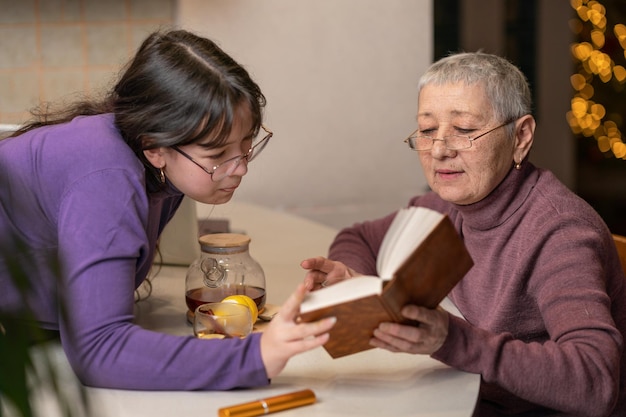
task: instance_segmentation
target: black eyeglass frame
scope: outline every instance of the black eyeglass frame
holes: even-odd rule
[[[231,175],[237,168],[243,159],[246,159],[248,163],[255,159],[261,152],[269,142],[269,139],[273,136],[273,132],[261,124],[261,128],[266,134],[263,138],[252,146],[247,152],[229,159],[213,167],[212,166],[212,171],[208,169],[196,161],[192,157],[177,146],[170,147],[185,157],[208,174],[210,175],[213,181],[219,181]],[[224,174],[219,176],[218,178],[215,178],[215,173],[218,168],[227,166],[228,164],[232,164],[232,166],[225,170]]]
[[[485,136],[490,133],[498,129],[506,126],[518,119],[511,119],[474,137],[463,135],[451,135],[440,138],[433,137],[425,135],[415,135],[419,130],[419,128],[409,135],[403,142],[408,144],[409,148],[414,151],[427,151],[432,150],[435,141],[443,141],[445,147],[450,150],[462,150],[471,148],[473,141]],[[448,142],[447,139],[451,137],[461,137],[467,139],[468,146],[464,147],[456,147],[452,148],[448,146]],[[421,149],[416,149],[416,140],[418,137],[427,138],[431,139],[431,145],[429,148]]]

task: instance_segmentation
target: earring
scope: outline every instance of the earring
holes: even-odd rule
[[[521,162],[515,162],[514,166],[516,170],[520,170],[521,168]]]
[[[161,184],[165,184],[166,180],[166,179],[163,168],[162,166],[160,169],[159,167],[159,180]]]

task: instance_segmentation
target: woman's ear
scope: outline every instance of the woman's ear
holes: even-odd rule
[[[527,156],[532,146],[534,138],[534,134],[536,126],[536,121],[532,115],[526,115],[516,121],[515,136],[514,163],[521,163]]]

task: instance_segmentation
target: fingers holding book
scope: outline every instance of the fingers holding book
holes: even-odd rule
[[[431,309],[413,305],[407,305],[402,310],[403,316],[410,320],[419,322],[419,326],[408,325],[397,323],[386,322],[380,324],[374,332],[374,336],[370,341],[370,345],[395,352],[402,352],[416,354],[431,354],[439,350],[446,340],[448,333],[449,317],[448,312],[441,308]]]
[[[331,260],[321,256],[305,259],[300,264],[302,268],[308,270],[305,276],[304,282],[307,289],[313,291],[326,287],[346,279],[361,275],[341,262]]]

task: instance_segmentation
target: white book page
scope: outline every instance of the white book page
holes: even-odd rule
[[[440,308],[441,307],[450,313],[460,318],[465,319],[465,318],[452,301],[447,297],[445,298],[444,298],[440,304]]]
[[[384,238],[377,260],[377,270],[380,277],[384,279],[390,279],[394,273],[415,248],[427,237],[444,216],[443,214],[433,210],[422,207],[409,207],[400,210],[394,219]]]
[[[399,210],[386,233],[381,246],[377,259],[377,273],[381,276],[384,260],[389,258],[391,253],[394,249],[394,239],[402,233],[402,232],[407,226],[410,220],[411,211],[405,208]]]
[[[299,310],[302,314],[332,305],[339,304],[343,302],[355,300],[367,296],[377,294],[381,294],[383,281],[379,277],[369,276],[360,276],[339,282],[328,287],[316,291],[308,292]]]

